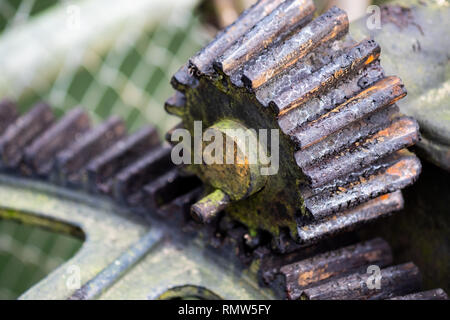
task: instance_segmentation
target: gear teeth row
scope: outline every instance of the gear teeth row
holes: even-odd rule
[[[260,21],[274,11],[285,0],[263,0],[256,3],[242,14],[236,21],[216,36],[216,38],[196,55],[190,59],[189,65],[196,73],[210,75],[214,72],[212,65],[216,57],[220,56],[234,43],[251,29]]]
[[[420,161],[415,157],[408,156],[402,157],[396,162],[387,168],[373,174],[366,178],[361,177],[356,181],[332,191],[327,190],[311,197],[305,200],[307,209],[317,221],[333,214],[347,209],[376,197],[401,189],[413,183],[420,172],[421,168]]]
[[[57,122],[50,107],[43,103],[37,104],[27,113],[19,117],[15,105],[6,99],[0,103],[0,133],[0,150],[1,168],[10,172],[18,172],[23,175],[47,179],[67,187],[82,188],[89,192],[110,196],[122,204],[137,206],[155,210],[162,215],[174,212],[185,214],[187,206],[193,204],[199,196],[202,189],[200,181],[195,176],[180,176],[176,171],[170,159],[171,148],[162,144],[155,127],[147,126],[127,136],[124,121],[114,116],[96,127],[92,127],[88,115],[80,108],[72,109]]]
[[[388,123],[390,123],[399,112],[398,106],[390,106],[375,114],[371,114],[359,121],[354,122],[341,130],[331,134],[319,142],[305,149],[295,152],[295,158],[298,166],[306,171],[310,168],[315,167],[319,167],[322,160],[332,158],[335,154],[336,150],[342,150],[345,148],[349,148],[348,146],[360,147],[360,141],[365,138],[375,134]]]
[[[19,118],[14,104],[5,100],[0,102],[0,113],[10,116],[11,122],[0,128],[4,134],[0,136],[1,146],[12,148],[13,153],[1,153],[2,164],[9,164],[2,169],[39,178],[55,179],[65,174],[70,175],[60,180],[53,180],[66,186],[83,187],[87,192],[112,196],[121,203],[133,207],[139,206],[156,212],[173,223],[186,226],[187,214],[191,206],[204,193],[199,178],[179,171],[170,160],[170,147],[161,145],[155,128],[147,126],[130,135],[126,135],[124,123],[115,116],[95,128],[91,128],[89,118],[80,108],[75,108],[56,122],[48,105],[39,104],[26,114]],[[276,257],[269,254],[270,259],[276,258],[279,266],[272,270],[272,280],[262,277],[260,282],[270,285],[285,297],[291,299],[447,299],[446,293],[440,289],[416,293],[410,293],[421,288],[418,269],[411,263],[386,269],[392,262],[391,248],[381,238],[370,241],[319,255],[311,248],[303,248],[292,253]],[[350,225],[362,219],[370,219],[402,206],[400,191],[373,200],[321,223],[305,227],[303,237],[327,237],[339,223],[339,228],[344,224]],[[253,257],[262,257],[262,268],[267,268],[267,253],[261,256],[258,252],[269,249],[259,237],[251,236],[245,228],[222,217],[219,229],[227,235],[221,245],[234,247],[241,256],[249,247]],[[368,265],[377,265],[382,268],[382,290],[370,290],[363,287],[367,278],[365,271]],[[69,168],[78,168],[77,179],[72,178],[74,170],[61,171],[61,162]],[[15,144],[19,131],[26,139],[26,143],[21,140],[19,149]],[[401,151],[391,162],[400,161],[409,154]],[[45,130],[33,122],[44,120],[49,124]],[[220,245],[213,227],[211,241],[216,240],[216,245]],[[32,138],[29,131],[41,133]],[[302,259],[309,251],[313,257]],[[14,155],[14,162],[7,157]],[[325,233],[314,228],[327,230]]]
[[[160,142],[158,134],[155,128],[151,126],[147,126],[130,135],[125,137],[99,156],[98,156],[90,162],[87,168],[87,173],[90,185],[95,186],[103,192],[103,193],[108,194],[112,192],[114,182],[113,177],[117,172],[131,164],[137,160],[148,151],[159,146]]]
[[[142,189],[148,181],[152,181],[160,175],[161,171],[163,172],[172,169],[174,166],[170,159],[171,152],[171,148],[167,146],[162,146],[164,147],[154,149],[147,152],[137,161],[131,165],[125,168],[117,174],[114,192],[114,197],[124,203],[139,204],[142,197]]]
[[[88,131],[67,148],[59,153],[57,156],[56,166],[60,175],[59,177],[64,184],[69,185],[81,184],[82,174],[82,169],[88,165],[94,158],[104,152],[125,135],[126,129],[122,120],[117,117],[113,116],[100,125]]]
[[[90,126],[90,122],[88,116],[79,108],[75,108],[69,112],[59,121],[53,125],[36,139],[25,149],[24,162],[30,167],[32,171],[39,175],[48,175],[55,163],[54,155],[66,148],[68,144],[75,141],[80,136],[89,130]]]
[[[349,24],[348,18],[345,12],[335,7],[324,15],[314,20],[278,46],[275,46],[263,51],[260,55],[246,63],[243,68],[241,80],[246,87],[255,90],[288,69],[315,49],[320,46],[327,43],[332,40],[340,38],[348,32]]]
[[[287,34],[311,21],[315,8],[313,2],[306,0],[294,0],[283,2],[274,10],[268,15],[255,24],[256,25],[238,39],[228,48],[224,52],[220,57],[214,61],[214,67],[222,73],[230,77],[256,54],[262,51],[274,42],[286,37]]]
[[[375,112],[379,109],[391,104],[398,99],[403,98],[406,94],[404,87],[399,78],[395,77],[388,77],[378,82],[371,87],[361,92],[337,107],[322,115],[317,119],[309,122],[291,134],[299,149],[305,149],[319,142],[329,135],[340,130],[348,125],[365,117],[366,116]]]
[[[230,26],[218,34],[214,40],[189,60],[172,79],[172,84],[178,92],[166,103],[166,111],[183,118],[186,101],[185,93],[196,87],[203,78],[216,85],[218,90],[227,93],[230,85],[238,89],[242,88],[254,96],[260,105],[274,110],[281,131],[291,139],[295,150],[294,159],[309,184],[300,186],[305,192],[305,210],[313,221],[300,222],[298,229],[300,243],[310,243],[363,224],[402,208],[403,200],[399,190],[415,182],[421,170],[420,161],[413,155],[402,150],[413,145],[420,139],[417,121],[402,115],[395,103],[407,95],[402,80],[393,76],[386,77],[380,63],[380,46],[370,38],[357,43],[348,35],[349,23],[346,13],[335,6],[313,21],[314,5],[310,0],[292,1],[259,1],[244,13]]]
[[[269,105],[274,108],[280,117],[292,110],[301,106],[307,101],[318,96],[341,81],[343,79],[355,73],[368,64],[378,59],[380,52],[380,47],[372,40],[363,40],[362,42],[349,49],[330,63],[324,66],[312,74],[301,79],[296,79],[295,83],[289,88],[271,99]],[[276,87],[285,87],[285,83],[279,83]]]
[[[404,296],[400,296],[392,298],[391,300],[448,300],[448,295],[441,289],[435,289],[431,290],[409,294]]]
[[[382,239],[378,238],[372,240],[345,247],[334,251],[317,254],[309,258],[285,265],[279,268],[277,272],[274,289],[283,291],[287,299],[329,300],[353,300],[408,299],[448,299],[446,293],[441,289],[418,293],[411,293],[421,289],[421,276],[417,267],[411,262],[395,266],[390,266],[393,260],[391,249],[388,243]],[[367,271],[369,266],[376,266],[380,272],[380,287],[369,287],[376,284],[370,278],[373,273]]]
[[[17,119],[18,115],[15,104],[12,102],[8,100],[3,100],[1,101],[0,102],[0,135],[3,134],[6,129],[9,125],[9,124],[13,122]]]
[[[354,143],[337,154],[328,157],[313,165],[302,168],[310,183],[311,188],[319,187],[342,176],[349,174],[357,168],[363,168],[392,153],[413,145],[419,140],[417,123],[412,118],[405,117],[395,119],[388,127],[383,128],[374,134],[364,138],[364,139]]]
[[[380,80],[384,78],[384,74],[379,61],[376,61],[362,69],[354,75],[351,76],[341,82],[335,87],[324,93],[319,97],[314,98],[307,102],[300,108],[296,108],[279,118],[278,123],[282,131],[286,134],[291,135],[295,135],[293,132],[305,126],[307,123],[317,119],[324,114],[344,103],[351,97],[355,96],[362,91],[370,87]]]
[[[385,268],[380,271],[381,280],[380,286],[380,290],[375,290],[368,287],[367,282],[371,281],[371,275],[366,273],[356,273],[319,286],[310,288],[305,290],[302,295],[302,299],[315,300],[375,300],[388,299],[397,295],[402,295],[420,289],[420,273],[417,267],[412,263],[406,263],[401,265]]]

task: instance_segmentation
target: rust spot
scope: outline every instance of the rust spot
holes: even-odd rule
[[[312,283],[327,279],[333,276],[335,274],[331,272],[326,272],[327,268],[326,267],[317,270],[313,270],[301,273],[299,276],[298,281],[299,286],[307,286]]]
[[[413,177],[417,173],[415,169],[413,167],[409,166],[409,162],[406,160],[402,160],[400,161],[394,165],[388,168],[386,171],[387,174],[392,175],[400,176],[410,173]]]
[[[365,62],[365,65],[368,65],[374,61],[379,58],[380,54],[376,54],[374,55],[370,55]]]
[[[374,261],[378,260],[382,253],[380,250],[376,250],[374,251],[370,251],[364,254],[364,258],[368,261]]]
[[[385,201],[389,199],[391,196],[391,194],[387,194],[380,196],[377,200],[381,201]]]

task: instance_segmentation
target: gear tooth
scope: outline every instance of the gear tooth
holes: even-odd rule
[[[49,174],[53,168],[56,155],[70,144],[74,143],[76,139],[90,128],[90,120],[86,113],[80,108],[75,108],[70,111],[62,118],[37,138],[25,149],[24,162],[35,173],[41,176],[45,176]]]
[[[407,294],[421,288],[421,277],[419,269],[411,262],[400,265],[389,267],[381,270],[380,276],[381,282],[381,288],[376,290],[365,284],[370,280],[371,274],[366,272],[356,273],[306,289],[301,293],[301,299],[310,300],[351,300],[386,299],[391,298],[397,295]]]
[[[254,90],[265,84],[268,81],[288,69],[299,60],[324,43],[339,39],[344,35],[348,33],[349,23],[348,18],[346,13],[337,7],[333,7],[318,18],[314,20],[289,38],[277,45],[262,51],[260,55],[251,60],[244,65],[243,72],[242,81],[247,88]]]
[[[391,122],[393,118],[399,114],[399,109],[397,105],[391,105],[373,114],[367,116],[361,120],[352,123],[341,130],[330,135],[321,141],[309,147],[302,150],[298,150],[295,154],[295,158],[298,166],[303,169],[310,167],[322,162],[324,158],[336,154],[343,149],[354,144],[363,139],[371,135],[376,133],[376,131]]]
[[[261,20],[268,15],[281,4],[285,0],[260,0],[243,13],[240,16],[237,20],[217,35],[216,38],[189,60],[189,68],[193,70],[197,75],[203,74],[211,76],[214,72],[212,65],[214,61],[219,57],[238,39],[252,28]]]
[[[419,140],[418,124],[415,120],[408,117],[402,117],[396,119],[389,125],[381,129],[374,134],[358,142],[341,151],[337,154],[333,154],[311,166],[303,168],[303,171],[308,178],[313,188],[319,187],[341,176],[347,175],[353,172],[370,165],[380,159],[392,153],[413,145]]]
[[[390,215],[393,211],[397,211],[403,208],[404,203],[401,191],[396,191],[393,193],[387,194],[371,200],[356,207],[327,217],[327,218],[306,225],[298,228],[298,234],[301,242],[307,244],[315,243],[323,239],[331,237],[337,234],[353,230],[362,225]]]
[[[365,40],[350,48],[339,57],[315,72],[290,86],[287,86],[287,89],[276,96],[270,101],[270,105],[277,111],[280,117],[293,109],[302,105],[307,101],[321,94],[326,90],[331,88],[341,81],[347,78],[378,59],[380,54],[380,48],[375,40]]]
[[[193,190],[197,190],[201,185],[201,181],[195,176],[184,176],[180,174],[178,168],[174,168],[143,187],[145,206],[151,209],[162,209],[165,215],[171,214],[171,210],[172,206],[186,205],[187,210],[187,200],[190,200],[192,205],[194,199],[194,195],[199,195],[199,192],[192,193]]]
[[[308,212],[317,220],[323,219],[335,213],[355,206],[366,201],[384,194],[401,189],[415,182],[421,170],[421,164],[417,157],[413,156],[402,156],[393,164],[376,172],[368,177],[359,176],[359,180],[351,182],[343,186],[339,186],[334,190],[327,190],[317,194],[305,200],[305,204]]]
[[[198,81],[192,74],[189,70],[188,65],[186,64],[180,68],[171,79],[171,84],[174,89],[181,92],[185,92],[190,88],[194,88],[198,85]]]
[[[331,89],[319,97],[313,98],[300,107],[294,109],[279,117],[279,125],[282,131],[287,134],[291,134],[296,130],[303,126],[308,122],[315,120],[324,114],[344,103],[349,99],[355,96],[365,89],[371,86],[383,78],[384,78],[384,73],[378,60],[360,70],[359,72],[347,79],[345,79],[334,88]]]
[[[389,77],[381,80],[369,88],[363,91],[315,120],[308,123],[291,134],[301,150],[304,149],[324,139],[329,135],[345,127],[351,123],[357,121],[370,114],[386,106],[393,104],[400,99],[407,95],[403,84],[399,78],[395,77]]]
[[[6,131],[7,127],[17,119],[18,115],[17,108],[15,103],[7,99],[4,99],[0,101],[0,136]]]
[[[286,37],[289,33],[311,21],[315,8],[314,3],[310,0],[289,0],[282,3],[274,10],[260,21],[248,32],[244,34],[213,63],[214,67],[221,72],[229,76],[240,67],[255,55],[268,47],[272,44],[281,40]]]
[[[356,169],[350,173],[345,175],[341,175],[337,178],[334,179],[319,187],[314,188],[309,181],[300,185],[301,192],[304,193],[304,199],[308,199],[315,195],[328,192],[328,193],[332,193],[342,187],[341,191],[345,189],[348,185],[357,184],[361,182],[366,182],[368,177],[375,175],[379,173],[398,162],[400,159],[409,157],[414,158],[414,155],[406,149],[402,149],[387,156],[382,158],[368,166]]]
[[[331,280],[356,272],[365,272],[368,265],[376,265],[382,268],[391,264],[393,259],[391,249],[388,243],[384,239],[376,238],[376,239],[342,248],[334,251],[324,253],[281,267],[279,272],[283,278],[288,299],[295,300],[299,299],[303,291],[308,288],[317,286]]]
[[[185,94],[182,93],[178,91],[176,91],[173,96],[172,96],[165,102],[165,106],[164,107],[167,113],[177,116],[181,117],[184,114],[186,105],[186,99]]]
[[[120,203],[134,205],[140,203],[142,200],[142,187],[168,170],[174,167],[174,166],[170,158],[171,154],[171,147],[167,146],[160,146],[149,151],[137,160],[121,170],[114,178],[113,195]]]
[[[279,192],[289,198],[280,200],[280,205],[295,202],[299,197],[304,205],[301,213],[285,206],[286,216],[277,220],[268,207],[255,210],[242,220],[260,219],[263,214],[274,226],[261,222],[255,222],[262,228],[274,234],[286,225],[286,219],[296,219],[297,226],[312,222],[311,226],[325,221],[331,214],[341,214],[344,210],[353,212],[340,220],[342,225],[349,228],[385,215],[398,208],[401,201],[391,201],[376,213],[369,208],[380,206],[380,201],[367,208],[362,205],[381,195],[394,192],[413,182],[420,172],[420,163],[416,158],[398,150],[414,144],[419,138],[417,124],[410,119],[402,118],[395,102],[407,95],[400,78],[386,77],[379,61],[381,47],[371,38],[356,43],[348,34],[349,23],[346,13],[335,7],[310,23],[314,7],[311,1],[291,0],[270,8],[266,14],[244,26],[244,21],[250,16],[248,12],[189,61],[189,70],[198,81],[204,81],[201,87],[196,87],[194,95],[186,95],[185,113],[168,110],[172,113],[178,113],[183,120],[190,122],[192,118],[206,120],[209,126],[219,119],[238,118],[247,127],[268,126],[271,121],[277,121],[284,140],[295,152],[292,165],[288,160],[277,180],[292,166],[298,166],[296,185],[285,189],[296,190],[297,194]],[[207,221],[216,214],[222,204],[209,205],[207,199],[198,208],[194,205],[194,216]],[[276,119],[264,119],[270,112],[253,117],[252,112],[268,106],[278,115]],[[320,230],[316,234],[329,235],[343,228],[328,224],[330,231]],[[399,175],[391,173],[401,163],[406,171]],[[210,106],[221,103],[224,107],[217,111]],[[250,202],[258,200],[251,194],[244,197]],[[198,172],[204,181],[208,181],[207,173]],[[297,230],[288,227],[288,233],[293,237]],[[353,211],[356,205],[363,209]],[[233,209],[226,210],[233,215]]]
[[[63,185],[78,185],[82,184],[85,172],[86,166],[92,159],[106,150],[114,144],[118,140],[125,136],[126,130],[124,123],[120,118],[113,116],[100,125],[88,131],[84,134],[66,149],[58,153],[55,166],[57,171],[58,178]]]
[[[124,137],[105,151],[90,161],[86,167],[89,189],[92,191],[99,191],[108,194],[112,191],[113,179],[115,174],[119,171],[135,161],[149,150],[150,150],[160,145],[159,137],[156,129],[152,126],[146,126],[131,135]]]
[[[33,140],[44,132],[54,121],[54,116],[50,107],[50,106],[44,103],[39,103],[32,108],[29,112],[16,119],[16,121],[8,127],[0,138],[0,161],[2,165],[8,168],[14,168],[18,166],[23,159],[26,146],[30,144]]]

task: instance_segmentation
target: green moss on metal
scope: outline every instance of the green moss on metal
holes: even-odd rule
[[[279,235],[280,229],[288,229],[293,237],[297,239],[297,227],[296,220],[299,215],[306,214],[303,209],[303,202],[298,185],[306,180],[294,160],[294,146],[291,140],[280,130],[280,139],[279,143],[280,157],[279,170],[278,174],[267,177],[267,181],[263,189],[244,200],[232,203],[225,211],[237,220],[241,221],[253,230],[265,230],[275,235]],[[250,129],[279,129],[276,115],[274,111],[261,105],[252,94],[248,93],[245,89],[233,87],[226,79],[213,79],[199,78],[199,83],[196,87],[186,91],[187,103],[187,109],[182,119],[185,126],[192,134],[194,121],[203,121],[203,129],[224,120],[238,120],[241,124]],[[188,170],[195,173],[208,185],[208,179],[198,167],[192,166]],[[270,151],[270,139],[268,139],[268,149]]]

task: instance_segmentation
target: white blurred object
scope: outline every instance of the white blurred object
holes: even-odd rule
[[[34,90],[50,83],[54,80],[65,62],[78,67],[80,59],[89,64],[89,59],[96,59],[115,45],[120,35],[120,39],[130,40],[139,32],[153,27],[162,22],[167,21],[175,10],[190,10],[199,0],[166,0],[162,1],[144,0],[125,1],[121,0],[81,0],[55,7],[24,23],[6,30],[0,39],[0,96],[8,96],[14,99],[27,90]]]
[[[329,6],[329,7],[334,6],[336,6],[344,10],[348,13],[349,19],[351,21],[353,21],[364,16],[366,13],[367,8],[371,5],[371,0],[331,0]]]

